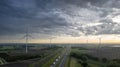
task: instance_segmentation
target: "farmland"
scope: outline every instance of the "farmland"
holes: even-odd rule
[[[23,45],[18,45],[21,47],[18,49],[17,50],[18,46],[16,49],[16,47],[12,45],[12,46],[9,45],[11,47],[8,47],[8,46],[7,44],[7,46],[8,48],[3,48],[6,47],[4,46],[1,47],[0,55],[1,59],[0,60],[0,64],[3,64],[1,65],[0,66],[1,67],[9,67],[7,66],[12,67],[33,67],[39,64],[37,64],[37,63],[41,64],[37,67],[39,67],[43,65],[42,62],[46,63],[48,60],[49,59],[57,55],[55,54],[58,53],[62,51],[62,48],[55,46],[49,47],[49,44],[48,46],[44,45],[46,46],[42,45],[40,45],[36,47],[37,46],[31,45],[29,46],[28,53],[26,53]],[[22,47],[24,48],[21,48]]]
[[[117,51],[120,50],[118,47],[111,47],[99,48],[99,50],[94,49],[96,48],[92,48],[86,49],[87,48],[83,49],[82,47],[82,49],[78,47],[73,47],[72,49],[71,47],[71,52],[67,62],[66,65],[66,67],[120,67],[120,60],[118,56],[119,55],[120,57],[120,55],[116,53],[116,49]],[[113,51],[113,55],[112,53]]]
[[[0,67],[31,67],[62,67],[120,67],[120,53],[119,55],[120,48],[118,47],[101,47],[97,48],[94,46],[90,47],[90,45],[86,47],[86,45],[84,46],[76,46],[78,45],[72,46],[68,45],[62,46],[55,45],[55,44],[50,46],[50,45],[45,44],[43,45],[39,44],[35,45],[30,45],[28,46],[28,50],[27,54],[25,51],[25,47],[24,45],[20,45],[14,46],[7,45],[6,49],[5,46],[1,46],[0,53]],[[57,62],[56,60],[57,58]]]

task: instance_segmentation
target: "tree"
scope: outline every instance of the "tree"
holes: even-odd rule
[[[87,67],[88,65],[88,63],[84,62],[81,64],[83,67]]]
[[[83,61],[87,61],[87,57],[83,55],[82,57],[81,55],[81,60]]]
[[[107,58],[102,58],[102,62],[105,63],[107,62]]]
[[[109,63],[106,67],[120,67],[120,64],[119,64],[115,62],[113,62]]]
[[[82,64],[81,63],[84,61],[79,60],[78,59],[78,63]]]

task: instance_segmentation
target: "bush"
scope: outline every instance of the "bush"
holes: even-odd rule
[[[6,57],[6,61],[10,62],[20,60],[24,60],[36,58],[40,58],[42,56],[38,55],[29,56],[27,55],[22,55],[18,56],[11,56],[7,58]]]
[[[73,52],[71,53],[70,54],[71,57],[80,58],[80,55],[76,53]]]
[[[87,67],[88,65],[88,63],[84,62],[80,64],[84,67]]]
[[[0,57],[2,58],[6,58],[10,56],[6,53],[0,53]]]
[[[107,62],[107,58],[102,58],[102,62],[105,63]]]
[[[94,57],[90,55],[86,54],[86,56],[90,59],[95,61],[99,61],[99,58],[98,57]]]
[[[87,56],[85,54],[81,54],[72,52],[72,53],[69,55],[78,59],[81,59],[83,61],[87,61]]]
[[[119,64],[115,62],[113,62],[109,63],[106,67],[120,67],[120,64]]]
[[[78,59],[78,63],[82,64],[81,63],[84,61],[79,60]]]
[[[119,63],[120,63],[120,59],[113,59],[113,61],[115,61]]]
[[[87,57],[84,55],[82,56],[81,57],[82,62],[83,61],[87,61]]]

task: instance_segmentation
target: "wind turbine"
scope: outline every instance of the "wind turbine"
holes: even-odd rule
[[[86,41],[87,46],[88,44],[88,35],[85,36],[87,36]]]
[[[99,48],[100,48],[102,40],[102,37],[99,37],[98,40],[99,40],[98,47]]]
[[[52,42],[52,38],[50,38],[50,47],[51,49]]]
[[[88,46],[88,38],[86,41],[86,42]]]
[[[26,30],[26,36],[25,34],[26,44],[26,50],[25,48],[27,54],[28,50],[28,39],[29,35],[28,34],[28,30]]]
[[[26,35],[22,38],[24,39],[25,37],[25,52],[28,53],[28,42],[29,38],[33,38],[32,39],[34,38],[29,34],[28,24],[27,26],[25,34]]]
[[[52,46],[52,42],[53,38],[56,38],[54,37],[50,37],[49,40],[49,46],[51,47]]]
[[[101,43],[101,37],[96,38],[98,39],[98,45],[96,47],[96,51],[98,55],[100,55],[100,51],[99,50]]]

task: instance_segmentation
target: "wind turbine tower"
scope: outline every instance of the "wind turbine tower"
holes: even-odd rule
[[[99,48],[101,45],[101,36],[99,39]]]
[[[28,29],[27,29],[25,37],[26,41],[26,50],[25,48],[27,54],[28,51],[28,40],[29,36],[28,33]]]
[[[28,43],[29,37],[32,38],[32,37],[29,33],[28,25],[27,24],[26,32],[24,37],[26,41],[25,42],[25,52],[28,53]]]
[[[50,39],[50,49],[52,44],[52,39]]]

